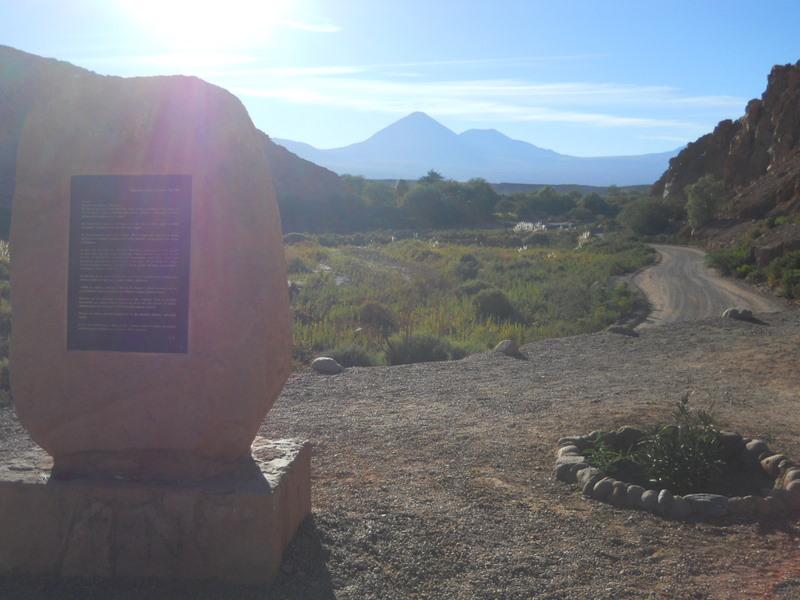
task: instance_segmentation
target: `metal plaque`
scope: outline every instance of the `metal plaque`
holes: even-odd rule
[[[95,175],[71,177],[68,284],[67,346],[69,350],[167,353],[187,353],[188,347],[189,274],[191,205],[191,175]]]

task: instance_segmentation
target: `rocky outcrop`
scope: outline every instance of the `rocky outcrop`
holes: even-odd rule
[[[671,160],[669,168],[653,186],[652,193],[657,196],[684,199],[684,188],[704,175],[711,174],[721,179],[731,192],[730,217],[757,218],[771,214],[784,214],[800,212],[800,61],[793,65],[774,66],[769,76],[767,88],[761,98],[752,100],[747,105],[744,116],[735,121],[727,120],[720,122],[712,132],[691,143],[677,156]]]
[[[298,156],[270,139],[268,135],[262,133],[262,138],[273,179],[280,208],[283,228],[285,232],[345,230],[353,229],[353,218],[358,218],[358,198],[336,173]]]

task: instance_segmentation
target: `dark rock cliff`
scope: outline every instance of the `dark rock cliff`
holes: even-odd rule
[[[680,154],[671,160],[669,168],[653,186],[652,195],[684,199],[684,187],[709,173],[722,179],[731,193],[730,216],[744,218],[757,218],[774,214],[789,214],[800,213],[800,60],[797,64],[775,66],[770,73],[766,90],[760,99],[751,100],[747,105],[744,116],[735,121],[724,120],[710,133],[689,144]]]

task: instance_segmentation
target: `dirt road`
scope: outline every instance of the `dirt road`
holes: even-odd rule
[[[727,307],[738,306],[751,309],[755,313],[779,312],[785,308],[780,300],[763,295],[754,289],[722,277],[713,270],[706,267],[704,261],[705,253],[698,249],[678,246],[654,245],[660,257],[660,261],[652,267],[644,270],[634,277],[633,281],[646,295],[653,308],[648,320],[640,328],[678,321],[687,321],[719,316]]]

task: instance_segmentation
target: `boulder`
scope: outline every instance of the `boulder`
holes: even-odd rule
[[[692,512],[700,516],[713,518],[722,516],[726,514],[728,510],[728,497],[714,494],[698,493],[696,494],[690,494],[683,496],[684,500],[690,505]]]
[[[515,341],[511,339],[505,339],[498,343],[494,348],[494,352],[515,358],[525,358],[525,355],[520,351],[519,347]]]
[[[577,446],[571,445],[569,446],[564,446],[558,449],[557,454],[556,452],[557,457],[568,456],[579,456],[581,455],[580,451]]]
[[[680,496],[674,496],[668,514],[669,518],[680,520],[685,519],[691,515],[693,511],[693,508],[687,500]]]
[[[673,501],[673,496],[671,492],[667,489],[663,489],[658,493],[657,502],[657,512],[662,515],[667,515],[671,508]]]
[[[313,360],[311,364],[312,369],[318,373],[326,375],[335,375],[341,373],[344,369],[334,358],[324,357],[318,357]]]
[[[628,505],[628,501],[627,484],[617,480],[613,485],[611,494],[607,500],[610,504],[620,507],[624,507]]]
[[[732,307],[724,310],[721,317],[725,318],[744,321],[752,321],[754,318],[752,311],[748,309],[740,307]]]
[[[597,482],[594,486],[591,496],[593,498],[600,501],[605,501],[611,494],[614,488],[615,479],[605,477]]]
[[[787,484],[785,490],[786,488],[788,503],[792,509],[800,509],[800,480],[796,480]]]
[[[291,371],[291,327],[280,219],[263,143],[239,99],[222,89],[191,77],[106,78],[83,71],[80,76],[66,78],[47,95],[38,96],[28,112],[19,139],[11,237],[14,322],[11,350],[12,389],[18,416],[35,441],[55,458],[54,477],[93,473],[113,477],[210,477],[247,459],[253,439]],[[177,305],[187,320],[188,341],[168,352],[69,349],[67,339],[68,283],[79,250],[70,249],[73,187],[81,176],[108,176],[110,182],[121,176],[179,177],[190,182],[190,215],[180,239],[188,241],[187,303]],[[116,190],[96,205],[104,210],[118,201]],[[125,194],[161,194],[165,190],[129,188]]]
[[[615,324],[607,327],[605,331],[609,333],[631,337],[639,337],[640,334],[635,330],[629,327],[621,325]]]
[[[759,459],[762,454],[769,452],[769,449],[765,441],[758,439],[754,439],[745,444],[746,451],[750,457],[755,459]]]
[[[658,492],[654,490],[647,490],[642,494],[639,506],[641,509],[650,512],[656,512],[658,501]]]
[[[633,507],[640,508],[642,496],[645,491],[643,487],[636,485],[629,485],[627,489],[628,505]]]
[[[761,460],[761,465],[765,473],[773,478],[777,477],[780,473],[780,466],[787,460],[785,456],[781,454],[774,454]]]

